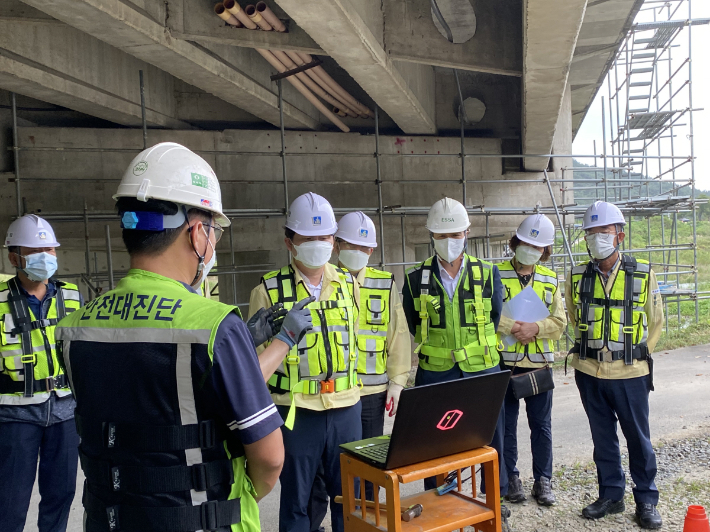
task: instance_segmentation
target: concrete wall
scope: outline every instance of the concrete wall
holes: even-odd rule
[[[20,129],[20,146],[33,149],[21,151],[22,191],[29,211],[47,214],[69,212],[81,216],[85,200],[90,213],[112,213],[113,194],[125,168],[142,146],[141,131],[129,129],[76,129],[27,127]],[[290,200],[311,189],[329,198],[335,208],[374,210],[378,205],[374,135],[287,131],[286,139],[287,167]],[[269,131],[226,130],[217,132],[156,130],[149,133],[149,143],[177,141],[200,153],[215,169],[221,181],[224,206],[229,209],[284,209],[279,132]],[[445,196],[462,199],[459,137],[411,137],[381,136],[380,143],[383,205],[393,207],[399,206],[428,208],[433,202]],[[534,206],[538,201],[544,206],[551,205],[547,188],[543,183],[506,183],[506,179],[540,179],[539,173],[503,173],[501,159],[466,157],[467,204],[509,208]],[[234,220],[235,263],[242,268],[257,265],[263,269],[275,267],[286,260],[283,244],[283,216]],[[62,272],[85,271],[83,222],[55,222],[62,244]],[[105,225],[110,219],[114,254],[121,250],[120,233],[114,217],[90,222],[91,271],[94,267],[93,251],[97,251],[99,271],[105,270]],[[384,216],[385,261],[402,262],[401,220],[399,216]],[[428,242],[424,216],[411,215],[405,219],[406,261],[414,261],[414,245]],[[14,186],[4,181],[0,186],[0,233],[10,223],[14,210]],[[466,138],[466,154],[497,154],[501,152],[501,140],[497,139]],[[521,216],[491,216],[489,230],[493,234],[515,229]],[[239,281],[238,299],[245,302],[252,285],[258,282],[259,272]],[[231,265],[228,233],[219,244],[219,265]],[[485,216],[473,215],[471,236],[485,235]],[[570,134],[559,136],[559,150],[570,152]],[[115,255],[114,269],[125,270],[128,266],[126,256]],[[455,154],[450,157],[411,157],[416,155]],[[222,291],[231,301],[231,289],[225,284]],[[401,281],[402,267],[391,267]],[[379,249],[373,256],[372,263],[380,262]],[[496,183],[475,183],[481,180],[490,180]],[[568,124],[559,131],[570,129]]]

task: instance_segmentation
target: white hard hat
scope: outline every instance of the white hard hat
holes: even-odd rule
[[[230,221],[222,212],[221,192],[218,180],[212,168],[203,158],[180,144],[168,142],[164,142],[142,151],[129,165],[113,198],[130,197],[145,201],[151,199],[167,201],[191,208],[197,208],[213,213],[216,221],[223,227],[230,226]]]
[[[530,244],[534,246],[545,247],[553,245],[555,236],[555,229],[551,220],[546,216],[542,214],[536,214],[527,217],[520,225],[516,231],[516,235],[520,241]]]
[[[57,241],[53,230],[49,223],[42,218],[33,214],[29,214],[21,217],[12,222],[9,226],[5,242],[5,247],[16,246],[31,248],[59,247],[61,245]]]
[[[584,213],[582,229],[585,230],[595,227],[610,225],[625,225],[626,223],[624,216],[618,207],[611,203],[600,201],[596,201]]]
[[[377,248],[376,231],[373,221],[365,214],[359,211],[347,214],[340,219],[335,237],[343,240],[352,244],[373,248]]]
[[[436,202],[429,211],[427,218],[426,226],[429,231],[433,233],[454,233],[464,231],[470,226],[470,222],[468,213],[463,205],[459,202],[453,199],[446,197]]]
[[[333,210],[329,202],[321,196],[312,192],[308,192],[295,199],[290,205],[285,226],[287,228],[302,236],[323,236],[334,235],[338,229]]]

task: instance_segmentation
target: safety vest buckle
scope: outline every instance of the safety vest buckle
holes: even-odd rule
[[[588,331],[590,325],[581,323],[577,325],[579,332],[584,332]]]
[[[486,318],[485,320],[485,316],[477,315],[474,318],[476,324],[478,325],[485,324]]]
[[[634,327],[632,326],[623,326],[622,328],[622,332],[625,334],[633,334],[634,332]]]
[[[35,364],[36,362],[36,354],[32,353],[33,354],[20,355],[20,359],[23,364]]]
[[[48,392],[55,390],[55,381],[54,377],[49,377],[44,379],[45,381],[45,385],[47,393]]]
[[[467,361],[468,355],[466,352],[465,348],[459,348],[461,349],[456,349],[451,351],[452,358],[454,362],[459,363]]]
[[[335,381],[331,379],[332,380],[328,380],[320,381],[320,392],[321,394],[326,393],[334,393],[335,391]]]
[[[199,492],[208,490],[207,479],[207,470],[205,464],[195,464],[190,468],[192,484],[193,489]]]
[[[204,450],[214,447],[216,442],[214,426],[211,420],[206,420],[199,423],[199,428],[200,448]]]
[[[300,364],[300,356],[298,355],[287,355],[286,358],[286,363],[289,365],[296,365]]]
[[[212,531],[218,529],[217,514],[218,501],[205,501],[200,506],[200,513],[201,529],[205,531]]]

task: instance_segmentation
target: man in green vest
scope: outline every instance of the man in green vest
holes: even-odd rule
[[[516,321],[502,315],[496,332],[502,340],[501,355],[506,366],[515,375],[521,375],[547,367],[554,362],[554,341],[559,339],[566,325],[565,311],[556,273],[539,263],[549,260],[556,235],[554,225],[545,215],[536,214],[527,217],[520,225],[510,241],[510,248],[515,254],[513,258],[497,265],[505,290],[504,303],[512,299],[527,287],[531,287],[549,310],[549,316],[539,321],[523,320]],[[538,504],[545,506],[554,505],[555,499],[551,484],[553,461],[551,415],[553,390],[547,390],[525,398],[528,423],[531,433],[532,463],[534,482],[531,494]],[[516,503],[526,500],[517,465],[517,435],[520,400],[514,395],[512,381],[507,390],[504,404],[505,414],[505,435],[504,448],[505,464],[509,481],[507,500]]]
[[[361,390],[362,419],[362,439],[384,435],[385,411],[392,418],[396,413],[400,395],[407,382],[411,368],[411,346],[409,333],[398,290],[392,273],[372,268],[366,265],[377,244],[374,222],[362,212],[351,212],[342,217],[338,223],[338,230],[335,235],[339,266],[347,270],[354,276],[359,286],[359,331],[357,339],[358,353],[358,374],[363,386]],[[312,532],[317,532],[327,507],[324,503],[324,479],[319,475],[312,490],[310,514]],[[366,499],[373,500],[374,492],[371,482],[366,483]]]
[[[503,288],[497,266],[464,253],[470,222],[466,208],[459,202],[450,198],[445,198],[435,203],[428,213],[426,227],[429,231],[436,254],[407,271],[407,282],[403,292],[403,306],[410,330],[419,345],[415,351],[419,357],[419,365],[415,380],[415,386],[437,383],[500,371],[496,332],[502,306]],[[507,494],[508,481],[503,459],[504,414],[501,410],[492,443],[499,456],[500,496]],[[425,489],[436,488],[435,478],[425,479]],[[508,510],[502,505],[502,516],[507,516]]]
[[[565,293],[569,322],[574,326],[575,344],[571,351],[576,382],[591,430],[599,484],[599,499],[583,509],[582,514],[589,520],[624,511],[625,478],[617,434],[617,419],[627,442],[630,472],[634,482],[633,493],[636,506],[636,518],[642,528],[655,529],[662,527],[662,519],[656,507],[660,495],[654,481],[657,470],[655,453],[650,440],[649,413],[649,394],[653,389],[653,370],[651,354],[662,332],[663,305],[655,275],[648,262],[619,252],[619,248],[624,239],[625,218],[617,206],[597,200],[585,212],[582,226],[591,260],[574,267],[568,277]]]
[[[178,143],[161,143],[140,153],[130,164],[114,197],[123,229],[123,240],[131,259],[131,269],[115,288],[64,319],[56,329],[76,401],[76,425],[81,441],[79,456],[86,479],[83,498],[85,532],[113,531],[134,532],[220,530],[255,532],[261,529],[257,502],[272,490],[283,463],[282,421],[264,383],[268,365],[281,360],[310,325],[310,315],[298,306],[285,317],[260,366],[250,332],[235,308],[202,296],[196,292],[215,261],[215,247],[229,219],[223,215],[219,183],[209,163]]]
[[[333,532],[343,532],[343,505],[333,502],[342,492],[340,469],[340,444],[361,439],[361,412],[356,335],[358,331],[358,286],[349,273],[328,263],[332,253],[337,225],[332,208],[325,198],[310,192],[295,199],[290,206],[285,226],[285,245],[293,257],[292,263],[263,276],[261,283],[251,292],[250,315],[279,303],[288,309],[297,301],[313,295],[317,300],[307,306],[312,315],[313,327],[290,352],[283,364],[268,382],[274,402],[285,421],[284,438],[285,460],[280,482],[282,486],[279,517],[279,532],[312,530],[308,510],[310,494],[319,466],[323,469],[327,492],[331,500],[331,523]]]
[[[76,285],[54,279],[57,268],[56,248],[59,244],[49,223],[36,215],[26,215],[15,220],[8,228],[5,245],[8,249],[10,262],[17,270],[16,276],[0,284],[0,451],[0,532],[23,532],[36,476],[41,497],[37,526],[41,532],[62,532],[66,529],[70,508],[74,498],[78,458],[77,453],[78,440],[73,421],[75,404],[64,373],[58,361],[55,343],[55,328],[57,321],[78,308],[84,303]]]

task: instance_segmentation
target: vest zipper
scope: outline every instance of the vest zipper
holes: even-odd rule
[[[321,326],[321,332],[323,336],[324,346],[325,351],[326,355],[327,369],[326,376],[325,380],[330,380],[332,376],[333,372],[333,368],[332,351],[329,336],[329,332],[327,322],[325,317],[325,313],[323,310],[319,310],[318,312],[320,316]]]

